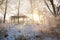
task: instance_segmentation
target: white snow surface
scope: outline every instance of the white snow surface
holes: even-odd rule
[[[21,36],[21,35],[25,35],[23,36],[27,38],[27,37],[31,38],[27,40],[41,40],[39,39],[46,40],[57,40],[57,37],[52,37],[46,36],[42,33],[38,31],[44,30],[44,31],[50,28],[40,25],[33,24],[29,25],[17,24],[11,24],[5,29],[7,29],[7,33],[8,35],[5,39],[4,37],[1,39],[0,40],[17,40],[15,39]],[[37,38],[34,36],[38,35],[39,37]],[[41,36],[39,36],[39,35],[40,35]]]

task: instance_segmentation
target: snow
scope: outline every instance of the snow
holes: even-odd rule
[[[26,40],[42,40],[40,39],[45,40],[57,40],[57,37],[54,37],[48,36],[43,33],[39,32],[39,31],[43,30],[46,31],[46,30],[45,26],[34,24],[29,25],[28,23],[28,25],[18,24],[9,24],[9,26],[5,29],[7,29],[7,33],[8,35],[5,39],[3,36],[3,39],[0,39],[1,40],[15,40],[19,37],[24,36],[26,38],[28,39]],[[48,30],[48,27],[47,28]]]

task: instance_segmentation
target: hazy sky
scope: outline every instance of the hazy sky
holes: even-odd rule
[[[18,13],[18,9],[17,8],[18,8],[18,2],[19,2],[19,0],[10,0],[8,1],[8,9],[7,9],[7,15],[6,15],[6,19],[9,19],[11,16],[16,15]],[[29,0],[20,0],[20,12],[21,14],[28,14],[29,11],[31,7]],[[39,0],[37,0],[35,3],[37,3],[37,5],[40,11],[43,11],[43,9],[45,9],[46,8],[46,5],[43,0],[40,0],[40,3]],[[58,1],[58,0],[55,0],[55,4],[57,4],[58,2],[56,2],[56,1]],[[0,17],[1,15],[3,16],[2,14],[0,14]],[[38,2],[39,2],[39,3]],[[1,13],[1,12],[0,13]]]

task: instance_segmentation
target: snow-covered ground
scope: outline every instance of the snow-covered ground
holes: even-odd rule
[[[5,28],[7,31],[6,30],[7,34],[2,36],[1,37],[0,35],[0,40],[58,40],[57,36],[54,36],[46,33],[48,32],[49,28],[48,26],[44,26],[36,24],[26,24],[28,25],[20,24],[6,24],[4,25],[2,24]],[[4,32],[1,33],[0,34],[1,35],[2,33]],[[1,28],[1,24],[0,26]],[[47,32],[45,32],[46,30]],[[4,33],[4,34],[5,34],[6,33]]]

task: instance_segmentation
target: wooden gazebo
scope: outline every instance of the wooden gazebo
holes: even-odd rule
[[[25,20],[27,20],[28,17],[26,15],[20,15],[20,16],[11,16],[11,23],[13,21],[14,24],[16,22],[16,19],[21,19],[22,18],[22,21],[24,22]],[[14,21],[13,21],[14,20]]]

